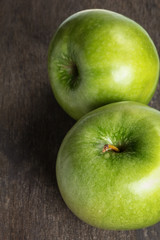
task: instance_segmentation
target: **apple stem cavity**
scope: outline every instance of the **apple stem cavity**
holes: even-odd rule
[[[120,150],[116,147],[113,145],[109,144],[105,144],[102,150],[103,153],[105,153],[105,152],[110,150],[116,152],[120,152]]]
[[[69,87],[69,89],[74,90],[79,86],[80,82],[80,76],[77,64],[74,62],[72,58],[64,55],[63,56],[60,60],[57,65],[59,74],[59,78],[65,85]]]

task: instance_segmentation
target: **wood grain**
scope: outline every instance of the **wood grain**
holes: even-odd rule
[[[85,0],[80,1],[68,0],[26,0],[0,0],[0,7],[0,106],[0,239],[5,240],[108,240],[143,240],[160,240],[160,223],[154,226],[143,230],[131,231],[106,231],[97,229],[82,222],[71,213],[62,200],[57,187],[55,172],[55,165],[56,157],[61,141],[74,122],[59,106],[56,102],[51,91],[48,79],[47,70],[47,55],[48,45],[51,38],[59,24],[68,16],[77,11],[90,8],[104,8],[121,13],[135,20],[139,23],[148,31],[155,43],[160,53],[160,31],[159,27],[160,17],[160,1],[158,0]],[[159,86],[151,103],[152,106],[160,110],[160,86]]]

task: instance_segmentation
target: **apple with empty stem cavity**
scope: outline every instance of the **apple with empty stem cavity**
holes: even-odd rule
[[[159,58],[155,47],[151,39],[147,33],[142,27],[132,20],[117,13],[105,10],[95,9],[78,12],[71,16],[62,23],[50,43],[48,59],[48,68],[50,81],[55,97],[64,110],[75,119],[78,119],[89,111],[106,104],[114,102],[129,100],[148,104],[155,91],[157,85],[159,74]]]

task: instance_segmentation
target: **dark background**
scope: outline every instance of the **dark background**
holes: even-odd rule
[[[49,82],[47,72],[47,53],[49,41],[58,26],[65,18],[79,10],[90,8],[103,8],[118,12],[127,16],[135,20],[140,24],[148,31],[160,54],[160,0],[84,0],[80,1],[66,0],[0,0],[0,240],[101,240],[105,239],[110,240],[133,240],[137,239],[156,240],[160,240],[160,224],[158,224],[146,229],[134,231],[111,231],[99,230],[84,223],[74,216],[66,206],[61,197],[57,186],[55,174],[55,163],[58,150],[62,140],[67,132],[75,122],[64,112],[56,102],[53,96]],[[152,106],[160,110],[160,86],[159,86],[151,103]]]

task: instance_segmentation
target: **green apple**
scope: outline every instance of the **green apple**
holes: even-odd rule
[[[91,110],[109,103],[128,100],[135,101],[148,104],[156,88],[159,75],[159,58],[155,47],[151,39],[145,30],[135,22],[126,17],[111,11],[95,9],[97,10],[87,10],[76,13],[63,22],[57,31],[50,44],[48,59],[48,66],[49,76],[54,94],[58,102],[67,113],[74,118],[78,119]]]
[[[143,228],[154,224],[160,221],[160,112],[141,103],[125,101],[123,102],[109,104],[92,111],[81,118],[68,133],[64,139],[59,151],[56,166],[56,172],[58,185],[62,196],[65,202],[74,214],[87,223],[94,226],[105,229],[124,230]]]

